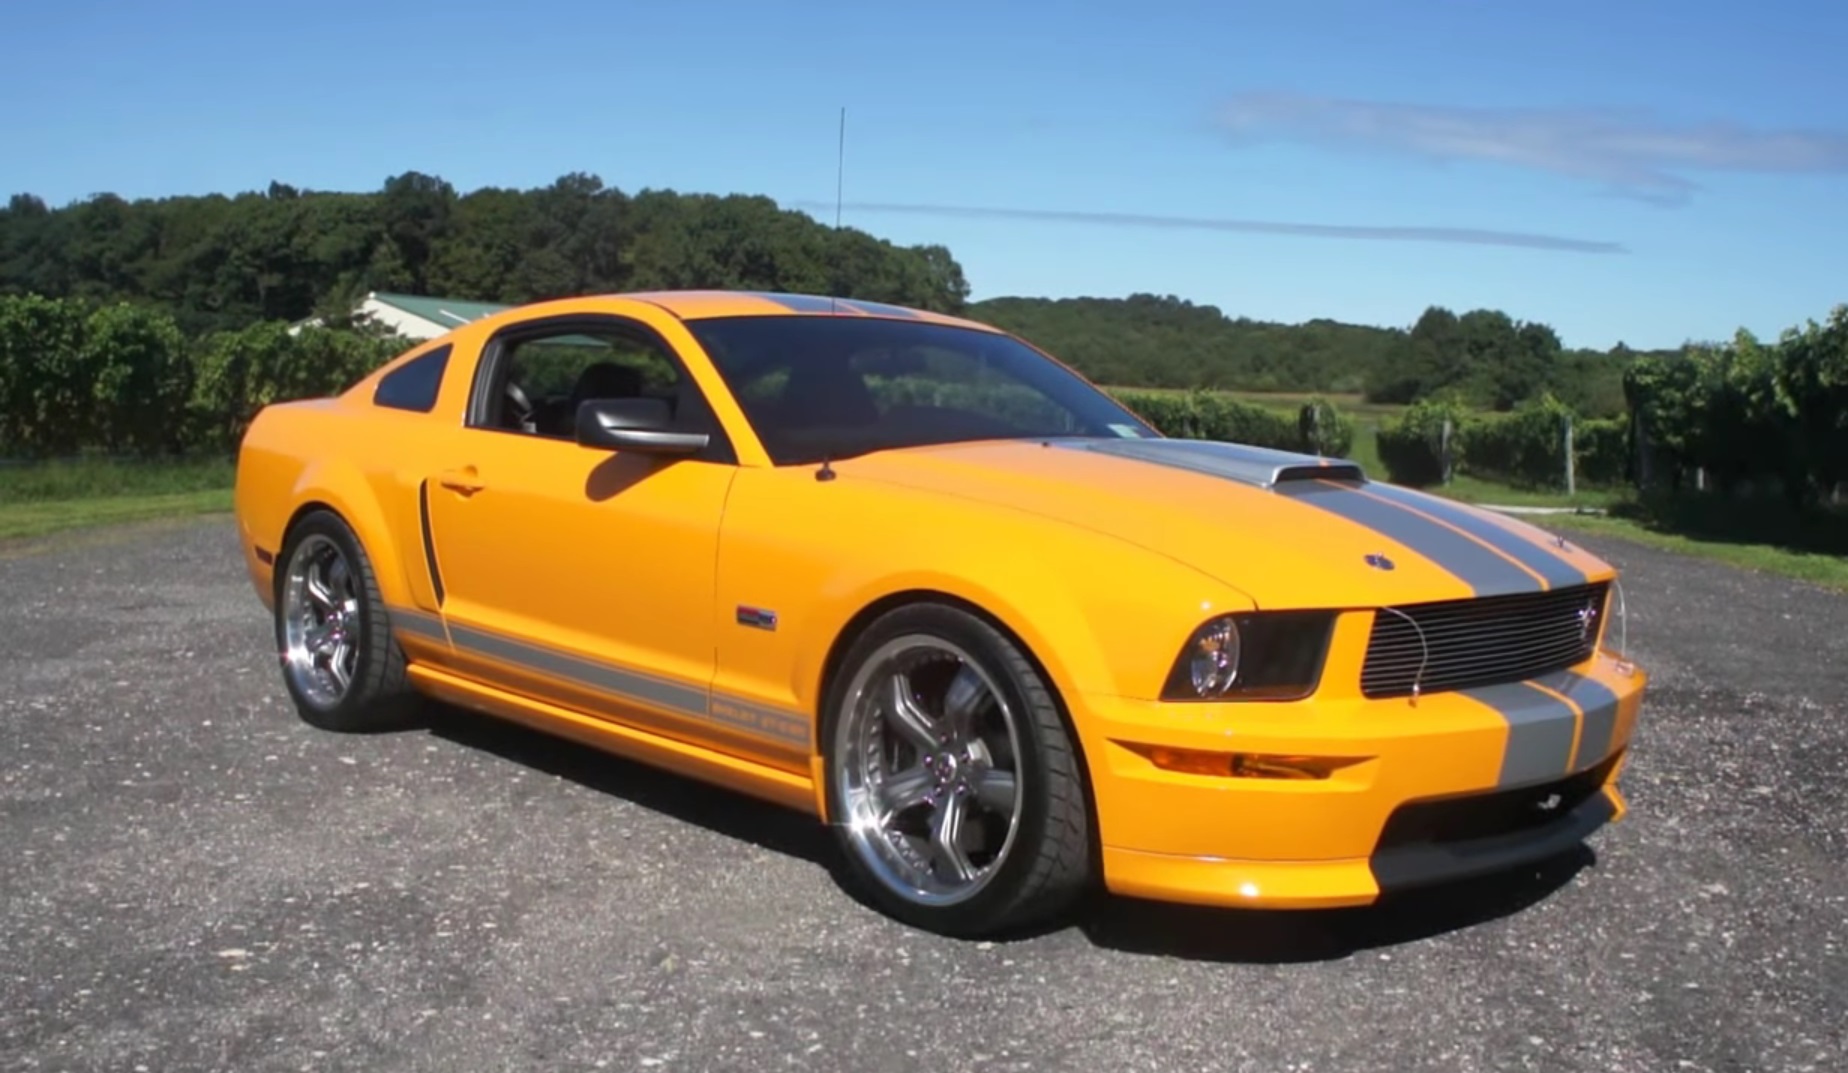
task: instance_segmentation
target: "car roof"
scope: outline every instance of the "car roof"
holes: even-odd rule
[[[887,303],[809,294],[740,290],[661,290],[613,294],[608,297],[645,301],[660,307],[682,320],[689,321],[725,317],[771,315],[869,317],[922,321],[995,332],[999,329],[979,322],[935,312]]]

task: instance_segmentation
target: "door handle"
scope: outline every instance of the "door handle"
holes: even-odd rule
[[[465,495],[471,495],[483,489],[485,485],[480,479],[473,465],[456,469],[445,470],[438,475],[438,483],[444,487]]]

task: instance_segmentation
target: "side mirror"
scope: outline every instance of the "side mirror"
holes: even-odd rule
[[[575,426],[577,441],[581,446],[668,455],[689,454],[706,447],[711,439],[708,433],[676,431],[672,429],[672,414],[667,402],[661,398],[590,399],[581,403],[577,411]]]

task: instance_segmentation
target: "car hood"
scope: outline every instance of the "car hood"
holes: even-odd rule
[[[1352,607],[1543,591],[1611,576],[1610,567],[1589,553],[1509,517],[1367,478],[1354,463],[1217,441],[1087,438],[967,443],[887,451],[833,464],[842,476],[929,491],[1028,512],[1112,536],[1186,564],[1247,594],[1258,607]]]

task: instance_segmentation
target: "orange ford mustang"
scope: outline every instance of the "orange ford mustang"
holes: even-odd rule
[[[1606,627],[1622,609],[1611,566],[1520,522],[1368,479],[1351,463],[1232,444],[1167,438],[1060,363],[1012,336],[959,319],[873,303],[767,293],[676,292],[578,298],[518,307],[416,346],[337,397],[269,405],[241,443],[235,506],[250,578],[273,615],[286,687],[305,720],[330,730],[384,726],[424,695],[464,705],[808,812],[830,825],[856,877],[892,916],[945,934],[972,935],[1058,918],[1086,888],[1211,905],[1273,908],[1367,904],[1387,891],[1510,867],[1562,851],[1623,812],[1616,781],[1647,681]]]

